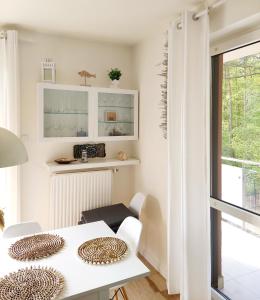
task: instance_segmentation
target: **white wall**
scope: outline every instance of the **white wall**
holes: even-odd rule
[[[133,88],[132,54],[131,48],[123,46],[103,43],[91,42],[75,39],[71,39],[29,32],[20,32],[20,38],[21,90],[21,131],[29,156],[29,162],[22,166],[21,171],[22,188],[21,193],[21,218],[23,221],[30,220],[38,220],[44,228],[48,228],[49,204],[49,175],[44,163],[64,155],[72,155],[72,151],[73,143],[39,143],[37,139],[37,108],[36,83],[40,81],[40,63],[42,59],[48,57],[53,58],[57,66],[57,83],[72,84],[79,84],[81,81],[77,71],[84,69],[97,74],[97,78],[89,80],[93,86],[109,86],[109,81],[107,78],[107,71],[112,67],[117,67],[121,69],[123,74],[121,84],[121,88]],[[114,189],[113,198],[114,202],[122,201],[127,202],[132,195],[133,189],[132,179],[133,169],[125,167],[120,169],[119,173],[114,174]],[[111,142],[106,144],[107,157],[114,157],[119,150],[123,150],[127,152],[131,155],[133,142]]]
[[[161,97],[160,83],[162,82],[162,78],[158,75],[161,69],[157,64],[162,61],[163,47],[165,41],[165,37],[162,32],[158,33],[136,46],[134,51],[135,61],[136,78],[140,95],[139,116],[140,121],[139,128],[139,140],[135,146],[136,156],[140,158],[141,164],[135,171],[135,190],[145,192],[148,196],[147,201],[143,216],[144,230],[142,239],[141,252],[162,274],[166,275],[166,243],[167,199],[167,141],[163,138],[161,129],[159,128],[160,120],[160,112],[159,105]]]

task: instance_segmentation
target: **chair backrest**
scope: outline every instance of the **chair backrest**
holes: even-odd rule
[[[121,224],[117,232],[116,237],[121,238],[126,241],[132,250],[136,253],[137,253],[141,235],[142,229],[142,223],[137,219],[133,217],[127,217]]]
[[[11,238],[20,236],[25,235],[33,234],[41,232],[42,230],[41,226],[36,222],[24,222],[26,223],[21,223],[9,226],[3,232],[2,238]]]
[[[133,211],[139,219],[141,214],[141,213],[146,197],[145,195],[139,192],[134,195],[130,202],[129,209]]]

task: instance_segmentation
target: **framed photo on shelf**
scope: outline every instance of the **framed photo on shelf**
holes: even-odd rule
[[[117,121],[117,113],[114,111],[106,111],[105,114],[105,121],[109,122],[113,122]]]

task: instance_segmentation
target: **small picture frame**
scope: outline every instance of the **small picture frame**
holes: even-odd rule
[[[45,60],[45,61],[41,63],[41,69],[42,77],[42,81],[45,82],[55,83],[55,82],[56,64],[48,59]]]
[[[113,122],[117,121],[117,113],[114,111],[106,111],[105,114],[105,120],[108,122]]]

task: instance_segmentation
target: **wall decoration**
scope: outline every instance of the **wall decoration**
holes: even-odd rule
[[[82,86],[91,86],[89,83],[88,85],[86,81],[87,79],[88,78],[92,78],[90,77],[96,78],[96,74],[92,74],[85,70],[81,70],[83,71],[78,72],[78,76],[79,74],[82,79],[83,77],[83,83],[79,84]]]
[[[90,144],[74,145],[73,148],[73,154],[75,159],[81,159],[82,155],[82,151],[85,150],[87,151],[87,157],[89,158],[93,158],[98,157],[102,158],[106,156],[105,148],[105,144],[103,143],[100,143],[96,144]]]
[[[164,77],[163,78],[163,81],[161,85],[161,99],[160,103],[161,111],[161,121],[160,128],[162,129],[164,138],[167,139],[167,90],[168,70],[168,37],[167,35],[166,40],[164,47],[163,60],[161,64],[160,64],[162,67],[161,73],[157,75]]]
[[[115,122],[117,119],[117,113],[114,111],[106,111],[105,114],[105,120],[109,122]]]
[[[4,213],[2,209],[0,209],[0,230],[4,231],[3,230],[5,225],[4,217]]]
[[[113,88],[118,88],[119,84],[119,81],[122,75],[122,72],[117,68],[111,68],[111,69],[108,73],[109,78],[112,80],[112,83],[110,87]]]
[[[49,58],[47,58],[42,62],[41,63],[41,67],[42,81],[46,82],[55,83],[56,78],[56,66],[55,62],[51,61],[53,60]]]

